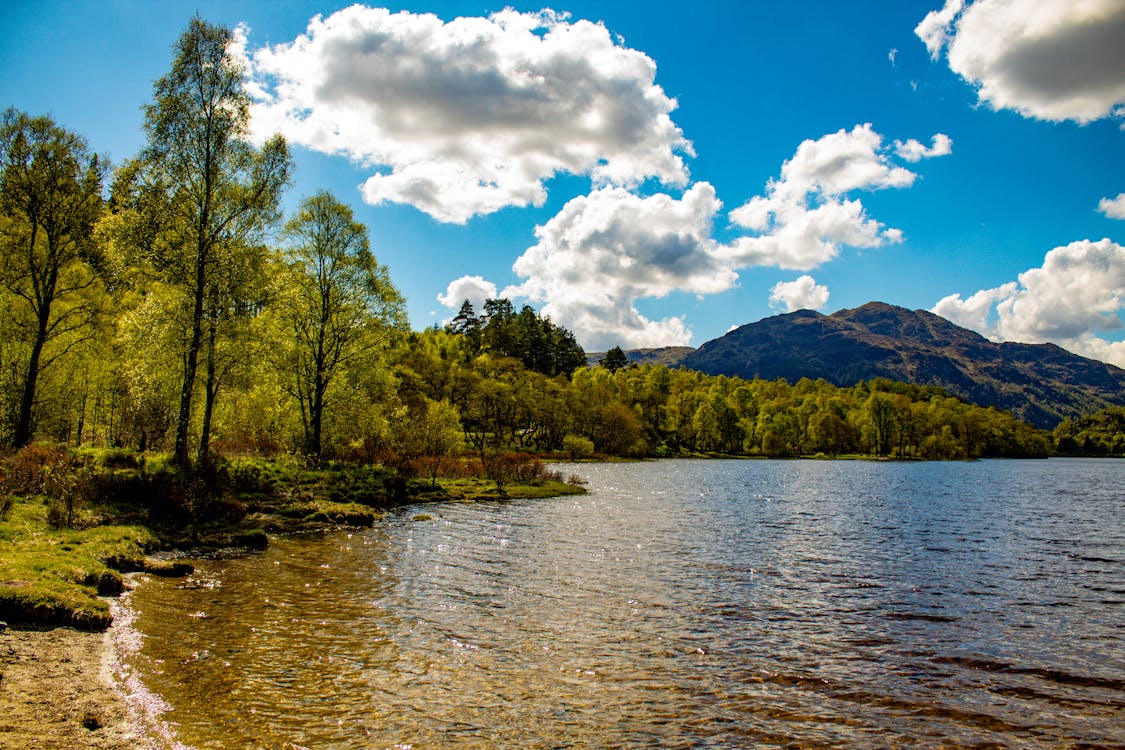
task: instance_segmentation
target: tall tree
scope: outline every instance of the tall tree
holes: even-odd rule
[[[352,210],[324,191],[305,200],[297,214],[285,226],[290,245],[285,253],[293,273],[289,298],[284,300],[282,313],[289,321],[295,346],[293,360],[294,387],[301,405],[307,454],[315,458],[322,456],[324,415],[330,404],[330,387],[343,370],[367,358],[386,338],[386,333],[406,326],[403,298],[391,283],[387,269],[371,254],[366,226],[354,220]]]
[[[609,350],[599,361],[599,365],[613,372],[628,365],[628,361],[624,352],[620,346],[615,346]]]
[[[13,445],[20,448],[32,439],[38,385],[41,372],[83,338],[78,332],[88,328],[97,310],[94,228],[103,206],[101,194],[105,172],[104,163],[89,151],[84,139],[58,126],[50,117],[32,117],[9,108],[0,121],[0,283],[17,300],[1,334],[10,346],[17,337],[26,347],[26,357],[17,380],[18,403],[11,431]],[[48,352],[48,345],[57,341],[61,345]]]
[[[205,348],[208,316],[215,313],[209,303],[222,285],[221,277],[233,254],[248,246],[279,218],[279,197],[290,176],[291,162],[285,140],[277,134],[258,149],[248,141],[249,99],[243,88],[243,69],[231,51],[232,31],[194,17],[177,42],[171,71],[154,83],[154,101],[145,107],[145,126],[148,142],[133,172],[135,186],[143,196],[135,203],[149,214],[142,224],[150,230],[144,245],[160,278],[183,289],[190,323],[183,358],[183,374],[173,456],[179,464],[189,462],[189,436],[200,355]]]

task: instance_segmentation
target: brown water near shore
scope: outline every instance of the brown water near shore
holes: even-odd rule
[[[932,747],[1121,748],[1125,715],[1125,494],[1125,462],[1053,460],[943,464],[788,461],[684,461],[572,467],[591,481],[585,497],[402,509],[366,532],[279,540],[261,555],[201,563],[189,581],[152,579],[132,593],[136,648],[123,658],[139,697],[148,696],[152,728],[166,732],[158,746],[359,748],[380,747]]]

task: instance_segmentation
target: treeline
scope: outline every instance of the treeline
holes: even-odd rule
[[[823,382],[745,381],[656,366],[624,367],[623,356],[591,369],[573,335],[525,306],[517,312],[507,299],[488,300],[479,314],[467,302],[446,328],[409,333],[401,296],[369,248],[367,229],[328,192],[308,196],[292,216],[283,218],[279,203],[291,177],[292,161],[280,135],[255,148],[247,139],[249,102],[240,71],[228,52],[231,32],[195,18],[178,41],[170,72],[155,83],[153,100],[144,108],[146,146],[114,171],[80,137],[47,118],[7,109],[0,124],[0,445],[17,449],[35,440],[168,451],[179,466],[205,463],[216,453],[297,453],[315,462],[329,458],[378,462],[436,476],[445,458],[470,452],[481,461],[516,449],[581,457],[597,454],[634,457],[711,453],[776,456],[861,454],[927,458],[1047,455],[1050,439],[1005,413],[966,404],[939,390],[878,381],[840,389]]]
[[[1093,414],[1075,418],[1067,418],[1054,429],[1053,436],[1058,452],[1064,455],[1105,456],[1125,457],[1125,407],[1116,406],[1106,408]]]
[[[399,386],[398,397],[416,413],[424,403],[446,403],[455,409],[466,436],[479,447],[507,447],[582,457],[597,454],[633,457],[666,456],[706,453],[774,456],[866,454],[876,456],[952,459],[986,456],[1046,456],[1052,451],[1048,435],[999,410],[967,404],[938,389],[879,380],[868,381],[851,388],[838,388],[824,381],[744,380],[655,365],[578,368],[569,379],[536,373],[512,358],[476,352],[465,336],[448,331],[430,330],[414,334],[388,354]]]

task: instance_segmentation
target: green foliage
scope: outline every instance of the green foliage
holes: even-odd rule
[[[1109,456],[1125,457],[1125,405],[1107,408],[1086,416],[1066,419],[1055,428],[1052,435],[1057,451],[1064,455]]]
[[[447,332],[464,336],[469,345],[470,355],[485,352],[518,360],[529,370],[549,376],[568,375],[586,363],[585,353],[570,332],[538,314],[526,304],[517,314],[509,300],[501,298],[486,300],[481,317],[477,317],[471,303],[466,299],[457,315],[446,328]]]
[[[1,432],[18,449],[32,440],[42,376],[87,339],[102,311],[101,265],[93,229],[102,211],[101,191],[105,172],[105,163],[89,151],[83,138],[58,127],[50,117],[33,117],[10,108],[0,115],[0,298],[4,299],[0,319],[0,410],[0,416],[7,418]]]
[[[592,440],[582,436],[570,434],[563,439],[562,448],[568,459],[573,461],[590,458],[594,453],[594,444]]]
[[[619,346],[615,346],[608,351],[598,364],[612,372],[627,366],[628,361],[624,352]]]
[[[292,391],[299,405],[304,428],[306,453],[317,461],[322,457],[325,414],[339,399],[344,373],[376,368],[372,357],[389,332],[405,328],[404,301],[390,280],[386,267],[377,263],[370,249],[365,225],[355,221],[351,209],[327,193],[319,193],[305,200],[285,228],[291,243],[285,255],[288,273],[278,294],[282,300],[280,315],[285,322],[293,344],[288,349],[285,365]]]
[[[114,185],[113,205],[127,217],[128,230],[121,232],[136,256],[159,280],[180,293],[188,326],[181,347],[182,373],[174,450],[175,460],[183,466],[190,460],[188,444],[201,373],[204,401],[199,438],[199,456],[205,460],[209,452],[211,419],[222,378],[221,339],[227,335],[227,320],[232,314],[254,308],[259,283],[252,281],[260,252],[257,242],[276,222],[281,193],[288,181],[292,163],[284,139],[275,135],[258,150],[248,140],[250,97],[244,92],[241,66],[232,51],[233,32],[195,17],[177,42],[170,72],[155,82],[153,102],[145,107],[145,127],[148,143],[140,157],[121,171]]]

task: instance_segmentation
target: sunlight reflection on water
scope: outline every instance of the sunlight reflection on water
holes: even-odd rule
[[[1125,655],[1122,638],[1125,461],[1051,461],[905,464],[795,461],[680,461],[564,467],[589,479],[590,495],[541,501],[426,506],[430,520],[415,520],[418,508],[405,508],[367,532],[280,540],[259,556],[201,564],[193,586],[152,578],[130,596],[143,643],[123,660],[170,709],[160,714],[178,741],[196,747],[724,747],[787,743],[797,747],[980,744],[1050,747],[1118,742],[1125,722]]]

